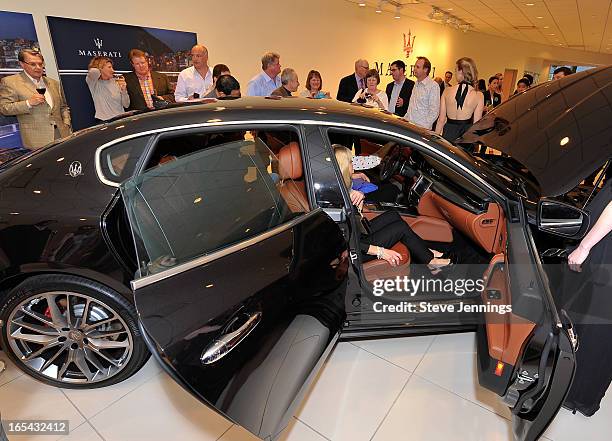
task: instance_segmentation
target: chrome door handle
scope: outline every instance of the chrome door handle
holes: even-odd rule
[[[202,353],[200,359],[202,364],[207,365],[214,363],[221,359],[234,349],[238,344],[252,332],[261,320],[262,312],[258,311],[251,313],[240,313],[229,322],[224,328],[224,334],[213,341]],[[240,326],[236,329],[233,329],[238,325]]]

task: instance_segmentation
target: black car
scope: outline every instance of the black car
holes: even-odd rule
[[[28,374],[50,385],[79,388],[101,387],[121,381],[138,370],[151,352],[174,379],[198,398],[263,439],[279,434],[337,341],[477,329],[479,383],[499,394],[513,412],[516,440],[536,440],[558,411],[574,374],[574,340],[565,315],[556,308],[540,256],[529,221],[532,216],[537,230],[577,239],[588,225],[588,216],[578,208],[549,198],[567,192],[610,157],[612,68],[598,68],[555,83],[541,95],[538,88],[514,98],[490,114],[475,138],[520,160],[532,179],[531,190],[510,178],[503,164],[475,157],[432,134],[384,112],[329,100],[247,98],[151,111],[88,129],[58,143],[3,165],[0,175],[1,342],[10,359]],[[397,245],[403,262],[394,268],[379,260],[364,262],[359,252],[360,227],[332,150],[332,144],[355,145],[384,155],[377,177],[403,183],[402,199],[365,204],[364,216],[372,218],[392,208],[430,245],[460,254],[465,267],[484,281],[483,289],[459,296],[454,292],[405,295],[380,291],[381,283],[419,274],[407,248]],[[511,312],[502,315],[478,309],[482,306],[511,306]],[[451,311],[461,303],[476,311],[467,315]],[[408,305],[428,304],[414,313]]]

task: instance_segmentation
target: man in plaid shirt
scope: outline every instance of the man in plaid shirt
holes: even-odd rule
[[[132,49],[129,53],[130,61],[133,67],[134,71],[124,75],[130,100],[130,106],[127,110],[141,110],[150,109],[154,108],[152,94],[170,102],[174,102],[174,94],[167,76],[164,74],[150,70],[149,64],[145,53],[138,49]]]

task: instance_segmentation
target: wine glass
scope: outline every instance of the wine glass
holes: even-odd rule
[[[36,90],[39,94],[44,95],[46,91],[46,87],[36,87]]]

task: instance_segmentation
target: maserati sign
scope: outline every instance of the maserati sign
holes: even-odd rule
[[[121,52],[119,51],[102,51],[103,41],[101,38],[97,37],[92,39],[94,44],[99,50],[86,50],[78,49],[78,56],[84,56],[91,57],[100,56],[112,58],[118,58],[122,57]]]

